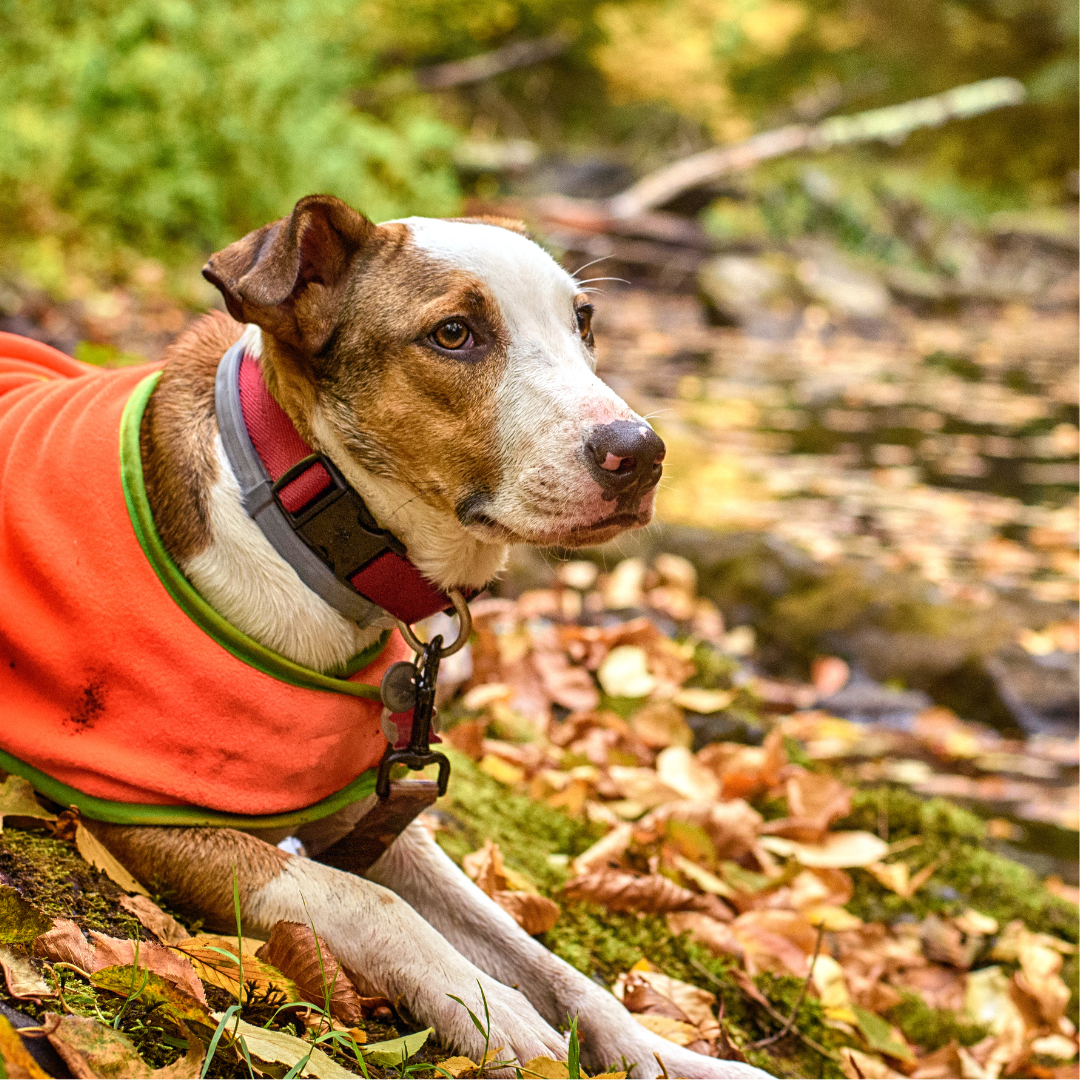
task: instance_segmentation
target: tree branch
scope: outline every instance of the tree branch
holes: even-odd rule
[[[545,37],[510,43],[491,51],[460,61],[449,62],[419,69],[414,74],[415,83],[425,90],[443,89],[482,81],[510,70],[530,65],[559,56],[569,48],[573,41],[561,33],[557,32]]]
[[[831,117],[816,124],[790,125],[754,136],[739,144],[715,148],[690,156],[649,174],[610,201],[610,211],[615,218],[625,219],[659,208],[683,192],[712,181],[728,173],[748,169],[759,162],[802,150],[821,151],[856,143],[881,140],[896,144],[918,128],[937,126],[951,119],[975,116],[1002,107],[1021,103],[1025,97],[1023,85],[1013,78],[998,77],[958,87],[933,96],[844,117]]]

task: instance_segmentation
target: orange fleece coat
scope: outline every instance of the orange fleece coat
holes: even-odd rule
[[[376,688],[387,665],[409,654],[396,631],[381,652],[348,679],[328,677],[293,664],[245,637],[209,609],[164,552],[145,501],[138,451],[138,420],[153,383],[153,366],[100,372],[33,343],[0,334],[0,752],[0,766],[23,774],[54,799],[57,791],[37,774],[98,800],[129,804],[131,812],[83,805],[83,813],[118,820],[138,820],[138,806],[208,808],[234,815],[281,815],[329,799],[377,764],[385,748]]]

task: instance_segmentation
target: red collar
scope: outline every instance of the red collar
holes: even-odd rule
[[[278,551],[288,560],[305,583],[312,584],[312,569],[303,556],[310,551],[334,576],[330,580],[409,625],[452,606],[450,598],[431,584],[408,558],[405,548],[391,533],[377,526],[360,497],[325,456],[315,454],[264,384],[259,361],[237,345],[223,356],[218,381],[218,414],[225,447],[236,472],[238,463],[228,433],[234,444],[242,426],[262,470],[274,487],[291,470],[297,473],[275,491],[262,478],[260,495],[238,475],[247,508]],[[356,619],[355,605],[335,601],[334,589],[315,588],[321,595],[350,618]],[[279,543],[283,521],[303,541],[303,545]],[[223,396],[236,402],[232,387],[238,388],[238,418],[223,414]],[[298,468],[306,458],[315,458],[305,468]]]

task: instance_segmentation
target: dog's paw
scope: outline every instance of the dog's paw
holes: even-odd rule
[[[477,1017],[481,1024],[491,1024],[487,1056],[492,1057],[492,1051],[502,1048],[494,1057],[498,1060],[516,1060],[523,1063],[540,1056],[566,1061],[569,1040],[549,1025],[521,993],[489,978],[480,981],[487,1004],[486,1012],[476,983],[456,994]],[[435,1023],[437,1034],[458,1051],[478,1062],[484,1052],[484,1039],[463,1007],[448,996]]]

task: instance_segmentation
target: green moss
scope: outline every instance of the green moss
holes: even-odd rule
[[[834,827],[876,832],[879,820],[887,817],[890,842],[918,835],[923,843],[903,856],[914,872],[942,856],[946,857],[927,885],[907,901],[886,889],[865,871],[852,871],[856,891],[848,909],[865,920],[890,922],[905,914],[921,918],[929,912],[956,913],[969,906],[996,919],[1003,926],[1013,919],[1020,919],[1033,931],[1055,934],[1074,944],[1079,939],[1075,906],[1048,893],[1030,869],[986,849],[985,825],[973,814],[941,798],[925,800],[907,790],[891,787],[867,788],[855,793],[851,814]]]
[[[436,835],[442,847],[458,861],[489,838],[499,843],[507,866],[528,875],[542,891],[555,897],[563,909],[557,926],[540,940],[550,949],[586,975],[610,986],[618,975],[644,957],[670,975],[716,993],[724,1005],[724,1022],[733,1040],[741,1047],[774,1033],[778,1026],[760,1007],[749,1001],[728,973],[728,965],[684,935],[673,938],[662,916],[609,912],[597,905],[567,901],[557,894],[568,876],[565,870],[548,862],[548,854],[578,855],[603,834],[606,830],[514,793],[479,770],[470,760],[450,750],[453,763],[453,783],[438,807],[447,814],[446,827]],[[776,1075],[825,1077],[841,1075],[835,1064],[792,1035],[764,1051],[746,1051],[751,1063]],[[835,1033],[823,1024],[818,1002],[806,999],[800,1009],[797,1027],[827,1048],[835,1045]],[[761,985],[779,1013],[787,1016],[800,991],[799,979],[764,977]]]
[[[961,1015],[947,1010],[932,1009],[919,995],[902,991],[903,1001],[886,1014],[889,1021],[899,1027],[909,1041],[929,1051],[934,1051],[954,1040],[965,1046],[973,1045],[988,1034],[988,1029],[981,1025],[965,1022]]]
[[[72,919],[86,930],[96,930],[122,938],[148,937],[138,920],[117,906],[121,891],[108,877],[85,862],[70,843],[56,840],[44,832],[32,832],[6,828],[0,835],[0,872],[6,881],[18,888],[24,898],[51,916]]]

